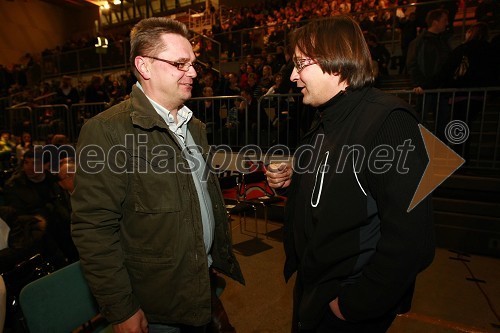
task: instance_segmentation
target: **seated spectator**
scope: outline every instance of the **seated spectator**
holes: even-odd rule
[[[12,166],[11,159],[14,153],[15,149],[15,144],[16,143],[12,142],[10,132],[6,131],[2,131],[0,134],[0,170],[7,170],[11,168]]]
[[[67,258],[73,260],[78,259],[69,233],[71,207],[69,203],[69,194],[72,190],[72,183],[69,178],[73,176],[75,166],[71,160],[67,160],[59,167],[60,160],[64,158],[74,158],[73,149],[63,149],[68,146],[57,147],[53,145],[49,145],[42,148],[38,147],[25,153],[22,168],[16,171],[6,183],[4,190],[5,203],[18,211],[31,215],[37,214],[43,217],[47,222],[47,231],[60,249]]]
[[[276,73],[274,76],[274,84],[269,88],[265,94],[266,95],[284,93],[288,93],[286,92],[281,92],[278,90],[281,84],[283,78],[281,73]]]
[[[80,101],[80,97],[77,89],[72,86],[72,78],[66,75],[62,77],[60,85],[56,90],[56,104],[64,104],[70,106]]]
[[[248,87],[248,75],[251,73],[255,73],[255,70],[253,65],[249,64],[241,64],[240,67],[240,69],[242,73],[240,77],[240,81],[239,85],[242,90],[247,89]]]
[[[21,138],[21,142],[17,145],[16,150],[16,154],[17,164],[20,165],[22,164],[24,155],[28,150],[33,149],[33,146],[31,134],[28,132],[23,132]]]
[[[239,95],[241,90],[239,86],[239,79],[236,73],[231,72],[227,74],[227,79],[225,82],[223,90],[223,95],[226,96],[232,96]]]
[[[51,106],[43,110],[43,113],[39,113],[37,121],[37,125],[39,135],[37,139],[43,138],[47,138],[51,135],[61,132],[65,130],[66,120],[66,112],[59,108]]]
[[[103,78],[98,75],[94,75],[91,80],[90,84],[86,87],[85,92],[85,103],[96,103],[109,102],[110,99],[104,86]]]
[[[273,86],[274,82],[274,78],[272,70],[272,67],[269,65],[263,65],[262,70],[261,77],[258,83],[261,89],[261,94],[264,94]]]
[[[111,104],[117,104],[125,99],[126,94],[125,89],[118,80],[113,80],[109,94]]]
[[[47,220],[39,214],[20,214],[19,211],[9,206],[0,206],[0,219],[8,228],[8,232],[5,236],[7,239],[7,247],[0,249],[0,275],[15,268],[16,265],[25,260],[38,253],[42,254],[46,259],[59,266],[63,265],[64,261],[58,248],[53,241],[49,234],[47,234]]]
[[[17,210],[27,214],[39,214],[45,217],[49,217],[51,204],[49,195],[51,187],[56,180],[47,170],[48,166],[48,155],[43,155],[40,148],[35,150],[29,150],[24,154],[22,168],[18,169],[6,182],[4,190],[4,196],[6,204]]]
[[[0,272],[2,279],[0,279],[0,331],[5,328],[5,332],[17,332],[14,320],[19,317],[20,309],[16,301],[22,288],[28,283],[65,265],[65,262],[57,247],[47,232],[47,220],[39,215],[18,215],[18,211],[8,206],[0,206],[0,221],[7,225],[8,233],[2,233],[7,239],[7,247],[0,249]],[[7,298],[7,303],[2,302]]]
[[[64,145],[68,144],[68,140],[66,136],[67,135],[57,133],[53,135],[51,140],[50,143],[58,147]]]
[[[247,86],[246,90],[249,90],[254,98],[257,100],[264,94],[264,91],[262,91],[262,87],[258,84],[258,77],[256,73],[249,73],[248,75],[247,82]]]

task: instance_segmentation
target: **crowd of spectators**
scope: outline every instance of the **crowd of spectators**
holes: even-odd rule
[[[6,307],[0,307],[0,331],[4,329],[2,318],[6,318],[6,330],[16,328],[16,319],[20,311],[16,300],[22,287],[31,281],[77,260],[79,257],[70,235],[70,226],[71,206],[69,198],[74,188],[73,179],[75,169],[74,150],[63,144],[66,140],[64,136],[59,134],[52,137],[52,150],[31,144],[29,132],[18,139],[3,130],[0,140],[0,154],[2,165],[0,183],[0,229],[2,229],[0,247],[0,271],[7,293],[2,296],[7,298]]]
[[[486,23],[493,27],[498,26],[498,4],[491,0],[460,0],[424,5],[427,0],[417,1],[418,6],[411,6],[408,0],[334,0],[330,1],[308,0],[299,0],[291,1],[273,0],[257,2],[251,6],[228,9],[221,11],[211,11],[215,16],[211,29],[204,29],[202,35],[210,38],[197,37],[193,38],[193,47],[199,59],[204,63],[220,61],[239,61],[249,54],[265,58],[270,54],[280,58],[284,52],[286,36],[289,31],[304,21],[339,14],[349,14],[355,16],[372,44],[373,56],[377,63],[380,75],[387,75],[389,66],[399,69],[399,73],[406,73],[405,63],[409,43],[422,29],[426,28],[425,17],[428,11],[440,6],[448,9],[450,21],[448,29],[452,30],[455,15],[459,7],[475,7],[475,19]],[[16,94],[22,95],[25,89],[30,90],[38,81],[40,69],[40,65],[29,53],[21,59],[22,64],[16,64],[9,67],[0,65],[0,97]],[[63,68],[45,68],[51,64],[62,66],[68,61],[70,67],[77,67],[76,61],[71,61],[60,55],[67,54],[75,57],[75,53],[66,53],[70,51],[95,48],[95,37],[88,35],[69,40],[63,45],[42,51],[44,73],[53,73],[64,72]],[[109,41],[108,55],[104,59],[111,58],[114,53],[118,54],[117,59],[123,60],[125,34],[116,29],[105,34]],[[400,38],[401,49],[396,51],[397,55],[389,53],[383,42],[392,39],[393,33]],[[220,43],[220,59],[218,46],[212,44],[211,39]],[[85,66],[93,61],[80,61],[80,66]],[[30,91],[31,95],[38,96],[37,91]],[[277,73],[279,68],[275,66],[272,72]],[[128,31],[130,27],[124,27],[124,31]],[[402,6],[395,10],[393,6]]]
[[[356,16],[363,30],[371,52],[377,80],[389,76],[390,72],[410,74],[414,88],[420,87],[417,77],[407,67],[407,56],[410,44],[428,33],[429,24],[421,17],[437,6],[447,10],[448,19],[442,39],[448,44],[457,7],[475,5],[477,19],[490,27],[496,20],[495,3],[489,0],[478,0],[477,4],[469,1],[464,5],[464,0],[417,6],[407,5],[407,0],[335,0],[331,1],[299,0],[288,2],[276,0],[256,3],[251,7],[232,8],[226,20],[215,19],[211,30],[204,30],[202,34],[221,42],[222,59],[237,60],[240,65],[239,70],[227,70],[221,73],[212,67],[215,62],[221,60],[209,39],[200,37],[193,39],[193,48],[204,68],[195,81],[193,97],[248,95],[252,98],[246,103],[240,103],[240,112],[263,95],[273,93],[283,94],[296,92],[288,79],[293,67],[285,49],[285,43],[287,32],[306,20],[344,13]],[[26,64],[8,69],[0,65],[0,90],[11,97],[11,105],[23,103],[46,104],[65,104],[69,107],[76,103],[107,103],[111,105],[119,102],[127,97],[135,80],[132,74],[110,75],[95,75],[87,81],[83,80],[75,81],[72,77],[65,76],[42,82],[38,85],[28,85],[28,78],[23,68],[32,68],[37,65],[32,56],[28,54],[24,58]],[[64,125],[54,113],[47,112],[37,119],[39,130],[44,136],[61,131]],[[454,83],[450,78],[455,65],[447,57],[442,59],[441,73],[445,77],[436,79],[442,84],[425,87],[426,89],[452,87]],[[395,57],[381,40],[392,34],[392,27],[398,28],[401,50],[399,57]],[[56,52],[90,46],[90,37],[69,42]],[[25,122],[12,129],[17,136],[30,129]],[[498,37],[487,51],[483,54],[498,54]],[[206,117],[203,112],[195,111],[200,118],[210,123],[218,122]],[[226,125],[219,120],[219,126],[234,127],[238,122],[228,120]],[[490,74],[496,74],[498,65],[491,64]],[[390,9],[396,5],[404,5],[396,10]],[[483,80],[474,84],[485,85]],[[233,119],[237,113],[233,111]],[[482,63],[490,64],[489,60]]]

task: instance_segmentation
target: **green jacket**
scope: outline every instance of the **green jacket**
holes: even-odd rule
[[[141,307],[150,323],[178,323],[197,326],[209,323],[211,315],[209,270],[204,246],[201,216],[195,185],[191,173],[175,171],[187,165],[180,147],[165,123],[155,110],[141,90],[134,86],[129,99],[101,113],[87,122],[82,128],[77,145],[78,167],[75,179],[75,190],[72,196],[72,233],[88,283],[100,306],[102,314],[112,323],[119,323],[130,317]],[[212,200],[215,222],[214,242],[211,251],[213,262],[212,267],[244,284],[240,268],[232,251],[227,215],[217,178],[210,172],[208,189]],[[195,141],[207,154],[208,148],[204,123],[193,117],[187,127]]]

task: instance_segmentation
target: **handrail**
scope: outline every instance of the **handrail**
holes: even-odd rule
[[[461,88],[431,89],[424,91],[424,95],[417,95],[413,90],[403,89],[385,91],[398,96],[413,106],[423,125],[436,134],[439,124],[438,120],[443,114],[446,121],[454,120],[465,120],[470,131],[470,144],[475,148],[475,153],[471,154],[469,167],[495,169],[500,169],[500,117],[497,111],[500,101],[500,87],[486,87],[482,88]],[[301,102],[302,93],[292,94],[273,94],[261,96],[256,102],[257,113],[256,118],[249,116],[248,104],[244,114],[240,112],[237,121],[242,125],[231,132],[222,125],[227,123],[236,100],[243,101],[243,97],[236,95],[191,98],[186,104],[196,114],[214,119],[214,112],[219,112],[220,119],[217,120],[218,130],[211,133],[213,139],[218,141],[209,143],[231,144],[229,139],[231,133],[236,134],[236,146],[247,144],[255,144],[264,150],[276,144],[284,144],[292,150],[298,148],[298,140],[312,121],[313,112]],[[74,143],[77,139],[79,130],[85,121],[105,109],[108,105],[104,103],[78,103],[71,106],[64,124],[60,123]],[[54,104],[42,106],[20,106],[16,108],[7,108],[5,113],[7,125],[13,130],[15,121],[19,126],[19,121],[30,120],[32,133],[37,133],[38,121],[36,115],[45,108],[56,108],[67,111],[67,106]],[[418,102],[427,99],[431,100],[434,95],[436,104],[431,108],[421,107]],[[203,101],[214,101],[212,109],[205,108]],[[439,95],[444,103],[439,104]],[[443,104],[448,105],[443,110]],[[64,113],[59,113],[61,119]]]
[[[35,102],[57,95],[57,93],[55,92],[50,92],[52,93],[48,93],[37,97],[33,99],[33,102]]]
[[[191,32],[197,36],[197,37],[202,38],[208,40],[212,43],[217,45],[218,51],[218,59],[220,60],[221,58],[222,47],[221,43],[212,38],[209,37],[194,31]],[[220,75],[221,72],[221,67],[220,62],[219,60],[217,63],[217,70]],[[205,65],[206,65],[203,61],[199,60],[197,60]]]
[[[426,89],[425,88],[424,93],[450,93],[471,92],[485,92],[496,91],[500,92],[500,87],[479,87],[477,88],[448,88],[430,89]],[[402,90],[398,89],[393,89],[395,90],[385,90],[383,91],[392,94],[400,94],[415,93],[414,91],[410,89],[411,90],[406,89]]]

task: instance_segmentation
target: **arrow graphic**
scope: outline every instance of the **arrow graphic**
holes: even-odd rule
[[[465,161],[465,160],[423,126],[418,124],[424,142],[429,161],[410,204],[407,211],[408,213],[415,207],[435,189],[460,167]]]

